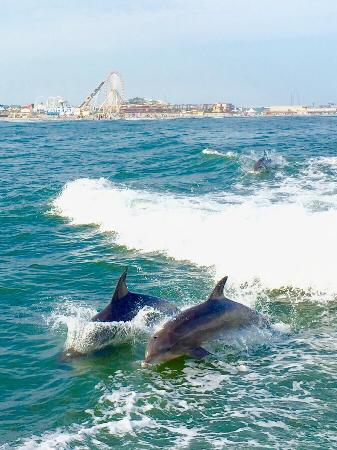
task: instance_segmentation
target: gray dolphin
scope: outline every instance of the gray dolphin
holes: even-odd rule
[[[224,297],[223,293],[224,287],[228,277],[226,276],[218,282],[207,301],[186,310],[177,315],[174,319],[169,321],[156,333],[149,339],[145,355],[145,363],[161,362],[168,361],[183,355],[187,355],[197,358],[202,358],[210,353],[202,347],[202,344],[226,332],[241,329],[253,325],[260,325],[267,326],[268,323],[265,318],[248,307]]]
[[[109,322],[127,322],[132,320],[138,313],[141,309],[147,306],[153,308],[155,312],[146,320],[151,323],[158,319],[158,315],[162,314],[172,316],[178,314],[180,310],[168,301],[156,297],[143,294],[135,293],[129,291],[126,284],[127,267],[118,280],[116,287],[111,300],[105,308],[91,319],[91,322],[97,322],[97,326],[93,328],[88,328],[86,337],[89,350],[82,352],[73,347],[65,350],[59,358],[63,361],[78,356],[83,356],[83,354],[107,346],[115,337],[119,333],[120,329],[118,325],[111,327]]]
[[[97,322],[130,321],[135,317],[140,310],[146,306],[151,307],[160,312],[171,315],[176,314],[179,312],[178,308],[173,305],[168,301],[156,297],[143,294],[135,293],[129,291],[126,284],[127,268],[125,270],[118,280],[114,293],[110,302],[102,311],[94,316],[91,321]]]
[[[254,164],[253,169],[254,172],[259,172],[264,171],[270,169],[271,165],[272,162],[270,158],[269,159],[265,150],[264,153],[262,157]]]

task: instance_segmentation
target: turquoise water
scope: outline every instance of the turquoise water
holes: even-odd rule
[[[212,449],[235,448],[328,449],[337,447],[337,360],[337,269],[337,117],[295,118],[190,119],[159,121],[68,122],[28,123],[0,122],[1,200],[0,268],[1,272],[0,336],[1,350],[0,448],[47,449],[161,448]],[[227,295],[268,315],[273,325],[272,332],[238,334],[228,341],[209,344],[214,357],[206,361],[180,359],[159,367],[144,368],[140,365],[150,330],[142,311],[130,325],[111,324],[120,331],[108,347],[94,351],[89,319],[107,303],[116,280],[125,266],[129,266],[128,284],[131,290],[167,298],[184,307],[204,300],[219,277],[229,274]],[[273,170],[266,174],[253,174],[250,167],[266,148],[273,160]],[[83,357],[63,362],[61,352],[71,345],[86,353]]]

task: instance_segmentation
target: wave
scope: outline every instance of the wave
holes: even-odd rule
[[[215,149],[209,148],[204,148],[206,149],[202,150],[202,154],[206,155],[210,155],[219,156],[226,158],[233,158],[237,157],[237,154],[234,152],[233,151],[221,152]]]
[[[112,232],[117,243],[142,252],[157,252],[179,260],[187,260],[200,266],[215,268],[217,277],[229,274],[233,283],[258,282],[270,289],[288,286],[337,292],[336,262],[337,246],[337,210],[333,208],[315,211],[299,202],[290,202],[285,199],[275,202],[263,197],[263,193],[237,199],[230,195],[223,194],[221,199],[208,196],[198,198],[159,194],[149,191],[135,190],[117,186],[105,179],[80,179],[67,183],[53,203],[53,212],[70,220],[73,225],[96,225],[101,232]]]

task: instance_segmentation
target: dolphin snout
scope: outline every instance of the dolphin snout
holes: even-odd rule
[[[147,354],[145,354],[145,357],[141,364],[141,367],[147,367],[153,364],[154,360],[154,359],[151,355]]]
[[[141,362],[141,367],[144,368],[148,367],[150,364],[145,360]]]
[[[153,362],[153,357],[149,354],[147,353],[145,354],[144,363],[149,365],[150,364]]]

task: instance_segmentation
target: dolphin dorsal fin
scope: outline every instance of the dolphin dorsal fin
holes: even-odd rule
[[[220,298],[224,297],[223,290],[228,278],[228,276],[226,276],[220,280],[216,285],[210,296],[208,300],[211,300]]]
[[[120,277],[118,281],[113,295],[111,301],[112,302],[120,299],[127,295],[129,292],[126,283],[126,279],[128,268],[126,268]]]

